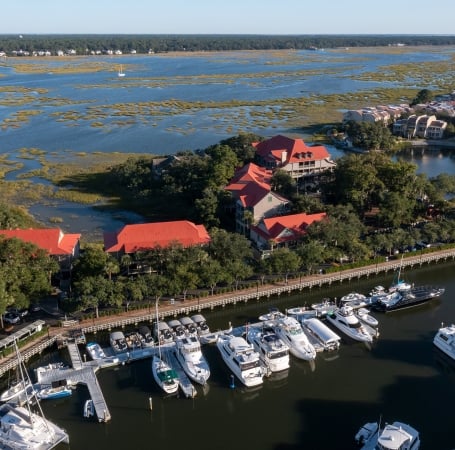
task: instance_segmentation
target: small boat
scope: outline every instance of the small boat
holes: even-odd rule
[[[144,344],[144,345],[149,346],[154,344],[154,341],[152,333],[149,327],[145,325],[141,325],[138,329],[138,332],[142,337]]]
[[[90,417],[94,416],[95,412],[94,403],[92,399],[87,399],[84,404],[83,412],[83,416],[86,418],[90,418]]]
[[[94,342],[90,342],[86,344],[86,349],[93,361],[94,360],[98,360],[106,358],[106,354],[102,348],[98,343]]]
[[[452,325],[446,326],[441,326],[435,336],[433,340],[434,345],[448,356],[454,360],[455,360],[455,325]]]
[[[337,350],[340,346],[341,338],[321,321],[317,318],[306,318],[301,321],[303,329],[316,338],[321,344],[324,350],[329,351]]]
[[[249,327],[246,336],[247,341],[252,344],[259,356],[264,366],[268,368],[270,372],[274,373],[286,370],[290,367],[289,360],[289,348],[277,334],[272,326],[266,326],[262,327]]]
[[[371,328],[361,322],[354,313],[353,308],[349,306],[344,306],[326,315],[327,320],[345,334],[355,340],[369,343],[373,342],[373,336],[377,335]]]
[[[394,422],[391,424],[386,424],[382,429],[379,423],[367,423],[361,427],[355,436],[355,440],[362,450],[373,450],[377,449],[386,450],[418,450],[420,447],[420,439],[418,431],[409,425],[399,422]]]
[[[124,333],[120,331],[115,331],[110,333],[110,344],[115,353],[122,353],[127,351],[128,347]]]
[[[118,72],[118,77],[125,77],[125,73],[123,71],[123,67],[121,64]]]
[[[332,301],[329,299],[324,299],[319,303],[315,303],[311,305],[311,309],[312,309],[316,312],[316,316],[319,317],[324,317],[329,313],[337,308],[337,306],[336,302]]]
[[[205,317],[201,314],[198,314],[191,316],[191,318],[196,325],[197,331],[199,337],[210,334],[210,329],[208,325],[207,324]]]
[[[359,320],[364,323],[374,328],[378,327],[379,326],[379,322],[375,317],[371,315],[369,310],[367,308],[361,307],[359,308],[354,309],[354,313]]]
[[[266,372],[265,367],[261,364],[259,354],[254,349],[253,345],[248,343],[244,338],[231,335],[219,334],[216,344],[218,349],[224,362],[237,378],[247,387],[253,387],[263,384],[263,378]]]
[[[260,315],[258,319],[261,321],[271,321],[276,320],[283,317],[287,317],[281,312],[280,312],[278,308],[274,307],[273,307],[269,309],[269,312],[264,314]]]
[[[291,354],[300,359],[308,361],[313,361],[316,357],[316,350],[309,340],[298,320],[294,317],[290,316],[285,316],[280,318],[275,322],[274,329],[277,334],[285,343],[289,348]]]
[[[298,307],[294,307],[287,309],[286,310],[286,314],[289,315],[299,316],[302,315],[307,314],[311,311],[314,311],[309,308],[305,306],[300,306]]]
[[[27,394],[30,396],[34,388],[33,384],[28,380],[19,380],[13,384],[0,395],[0,401],[5,402],[14,401]]]
[[[180,318],[180,322],[186,331],[188,335],[197,337],[198,335],[198,331],[197,326],[193,319],[187,316],[185,316]]]
[[[72,392],[71,388],[65,383],[62,384],[58,382],[45,386],[40,386],[36,393],[37,397],[41,400],[46,400],[64,398],[70,396]]]
[[[172,331],[175,340],[176,339],[180,339],[186,336],[186,333],[185,328],[182,324],[178,319],[173,319],[168,322],[168,324]]]
[[[174,341],[174,337],[172,331],[172,330],[167,323],[163,321],[159,321],[159,322],[154,324],[154,334],[155,338],[159,344],[171,343]]]
[[[372,304],[373,309],[382,312],[389,312],[423,305],[432,300],[438,298],[444,294],[446,288],[430,286],[418,286],[403,290],[398,290],[388,293],[376,296],[376,301]]]
[[[178,361],[189,378],[198,384],[205,385],[210,375],[210,368],[202,352],[200,343],[197,337],[193,336],[185,336],[177,340],[175,346],[175,353]]]
[[[178,375],[174,369],[165,361],[164,357],[160,354],[161,355],[154,355],[152,359],[152,370],[153,376],[155,380],[158,385],[165,393],[169,394],[173,394],[177,392],[179,387],[179,382]]]
[[[369,302],[368,298],[364,295],[360,293],[354,292],[352,292],[348,294],[341,297],[339,306],[343,306],[346,305],[350,306],[354,308],[358,308],[368,306]]]

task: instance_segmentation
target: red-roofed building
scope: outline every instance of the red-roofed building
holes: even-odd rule
[[[80,242],[81,234],[65,234],[57,227],[52,229],[24,229],[0,230],[0,236],[2,235],[9,239],[16,238],[26,242],[34,244],[38,247],[46,251],[59,262],[61,271],[70,271],[73,260],[79,256],[80,250]]]
[[[137,252],[150,250],[158,247],[164,248],[176,243],[186,247],[206,245],[210,242],[210,236],[203,225],[196,225],[189,221],[184,220],[180,221],[161,222],[153,223],[126,225],[120,230],[116,232],[104,232],[104,247],[106,252],[112,254],[117,257],[127,254],[133,254]]]
[[[253,163],[249,163],[236,171],[234,176],[229,185],[224,188],[231,193],[235,201],[236,227],[236,232],[243,234],[248,234],[249,227],[253,223],[257,223],[263,218],[277,215],[287,211],[289,201],[275,192],[271,191],[270,181],[272,172]]]
[[[252,226],[250,232],[250,239],[254,242],[257,249],[263,252],[278,247],[286,247],[295,244],[306,232],[307,227],[314,222],[320,221],[326,219],[326,213],[308,214],[303,213],[284,216],[265,218],[256,226]]]
[[[336,164],[331,158],[329,153],[323,145],[307,146],[302,139],[294,139],[286,137],[282,135],[278,135],[266,140],[252,144],[256,149],[256,159],[259,165],[271,170],[280,169],[285,170],[292,178],[297,179],[308,176],[316,175],[329,170],[333,170]]]

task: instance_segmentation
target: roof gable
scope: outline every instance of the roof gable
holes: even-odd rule
[[[82,234],[64,234],[60,229],[56,228],[54,229],[26,229],[4,230],[0,230],[0,235],[3,235],[8,238],[16,238],[26,242],[32,243],[42,249],[47,251],[51,255],[70,255],[74,253],[74,249],[78,245],[81,235]]]

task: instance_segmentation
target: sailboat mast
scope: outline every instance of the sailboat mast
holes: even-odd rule
[[[156,318],[157,340],[158,338],[158,347],[159,357],[161,361],[161,343],[159,326],[159,322],[158,305],[158,299],[157,299],[155,304],[156,312],[155,314]]]

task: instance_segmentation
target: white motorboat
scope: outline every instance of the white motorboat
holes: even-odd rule
[[[186,332],[185,328],[182,324],[178,319],[173,319],[167,322],[172,331],[175,340],[176,339],[180,339],[186,336]]]
[[[128,347],[124,333],[120,331],[115,331],[110,333],[110,344],[112,348],[115,353],[122,353],[127,351]]]
[[[154,334],[155,338],[159,344],[172,343],[174,339],[173,335],[172,330],[167,323],[163,321],[158,321],[160,322],[155,323],[153,329],[154,327]]]
[[[208,325],[207,324],[205,317],[201,314],[198,314],[191,316],[191,318],[196,325],[197,331],[199,337],[210,334],[210,329]]]
[[[313,312],[315,311],[311,309],[306,306],[301,306],[297,307],[294,307],[286,309],[286,314],[289,315],[300,316],[305,314],[309,314],[311,312],[315,313]]]
[[[31,392],[32,395],[25,404],[27,406],[15,406],[11,403],[5,403],[0,406],[0,448],[5,449],[30,449],[49,450],[54,448],[61,443],[69,444],[69,437],[67,432],[52,422],[46,419],[41,408],[39,399],[36,394],[33,388]],[[16,346],[16,352],[18,359],[18,365],[22,381],[26,383],[30,382],[25,365]],[[33,412],[31,406],[32,400],[35,400],[37,411]]]
[[[324,317],[329,313],[337,308],[337,306],[335,302],[330,300],[331,299],[323,299],[321,302],[312,304],[311,307],[315,312],[317,317]]]
[[[301,321],[303,329],[307,332],[315,337],[317,341],[321,344],[324,350],[329,351],[337,350],[340,346],[341,338],[319,319],[314,317],[315,318],[306,318]]]
[[[33,383],[29,380],[19,380],[14,383],[0,395],[0,401],[2,402],[15,401],[21,399],[26,395],[31,396],[34,389]]]
[[[326,315],[327,320],[345,334],[355,340],[369,343],[373,342],[373,337],[375,334],[371,329],[371,328],[361,322],[354,313],[353,308],[349,306],[344,306]]]
[[[371,315],[369,310],[367,308],[361,307],[359,308],[354,309],[354,313],[359,320],[364,323],[370,326],[371,327],[376,328],[380,325],[378,321],[375,317]]]
[[[188,316],[180,317],[180,321],[186,331],[187,334],[191,336],[197,336],[198,334],[197,326],[195,322]]]
[[[291,354],[300,359],[308,361],[313,361],[316,357],[316,350],[309,340],[302,327],[296,318],[291,316],[285,316],[280,318],[275,322],[274,329],[277,334],[285,343],[289,348]]]
[[[354,308],[358,308],[363,307],[369,305],[369,299],[364,295],[360,293],[356,292],[352,292],[346,295],[345,295],[340,298],[340,307],[343,306],[350,306]]]
[[[262,362],[272,373],[286,370],[290,367],[289,360],[289,348],[276,333],[273,327],[267,326],[263,327],[249,327],[247,334],[247,341],[253,345],[255,350],[259,353],[260,358]]]
[[[83,415],[85,418],[89,418],[93,416],[94,416],[95,412],[94,403],[92,399],[87,399],[84,404]]]
[[[394,422],[391,424],[386,424],[382,429],[379,423],[372,422],[366,424],[360,428],[355,437],[357,444],[361,446],[361,450],[374,450],[378,449],[385,450],[418,450],[420,447],[420,439],[418,431],[409,425],[399,422]]]
[[[99,344],[95,342],[90,342],[86,344],[86,349],[93,361],[94,360],[98,360],[106,358],[106,355],[100,344]]]
[[[245,386],[250,387],[261,385],[266,371],[260,360],[259,354],[254,349],[253,345],[249,344],[244,338],[231,335],[219,334],[216,344],[225,363],[234,374]]]
[[[197,337],[193,336],[186,336],[177,340],[175,346],[175,353],[178,360],[183,369],[190,379],[204,386],[210,376],[210,369],[206,359],[202,352],[200,343]]]
[[[441,326],[435,336],[433,340],[434,345],[443,352],[455,361],[455,325],[452,324],[448,326]]]
[[[258,319],[261,321],[273,321],[286,316],[276,308],[274,307],[273,307],[269,309],[269,312],[264,314],[260,315]]]
[[[41,400],[46,400],[64,398],[72,395],[72,389],[66,383],[62,383],[56,382],[46,386],[41,386],[38,388],[36,388],[36,393],[37,397]]]

